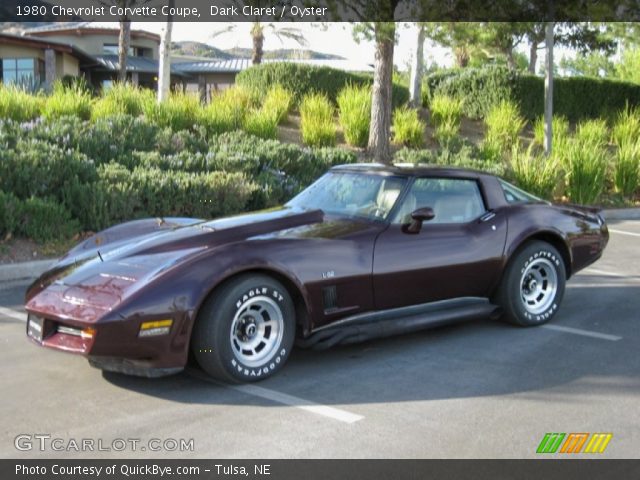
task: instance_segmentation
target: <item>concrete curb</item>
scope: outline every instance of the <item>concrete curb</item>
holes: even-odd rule
[[[48,259],[44,260],[27,262],[21,262],[12,264],[0,265],[0,283],[3,282],[33,279],[37,277],[56,263],[57,259]]]
[[[603,214],[606,220],[635,220],[640,219],[640,208],[618,208],[616,209],[604,209]]]

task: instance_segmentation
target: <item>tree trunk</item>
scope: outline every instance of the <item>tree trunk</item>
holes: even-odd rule
[[[372,94],[372,102],[368,151],[376,162],[391,164],[390,138],[392,101],[392,90],[393,58],[395,38],[395,26],[390,34],[382,34],[376,32],[374,75]]]
[[[422,85],[423,65],[424,61],[423,54],[423,50],[425,38],[425,32],[422,26],[418,25],[418,30],[416,38],[416,49],[412,64],[410,84],[410,104],[415,108],[419,108],[422,104]]]
[[[264,37],[262,26],[256,21],[252,30],[253,49],[252,54],[252,64],[256,65],[261,63],[263,55],[263,51]]]
[[[530,46],[528,72],[532,74],[535,74],[535,69],[537,61],[538,53],[538,47],[537,43],[533,42],[532,42]]]
[[[512,47],[506,51],[507,64],[510,70],[517,70],[517,66]]]
[[[167,21],[164,29],[162,33],[159,54],[158,92],[157,100],[160,103],[167,99],[169,95],[171,78],[170,75],[171,70],[170,63],[170,55],[172,28],[172,16],[170,13],[167,17]],[[168,4],[169,10],[173,9],[176,0],[169,0]]]
[[[120,16],[120,23],[119,39],[118,50],[118,61],[119,67],[118,76],[118,80],[123,83],[127,81],[127,58],[130,46],[131,24],[126,16]]]
[[[545,76],[544,121],[545,119],[544,132],[544,149],[546,155],[551,155],[552,151],[552,129],[553,107],[553,77],[554,63],[553,59],[554,39],[554,22],[549,22],[546,26],[546,33],[545,37],[546,49]]]

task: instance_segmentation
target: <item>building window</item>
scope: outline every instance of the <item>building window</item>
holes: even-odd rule
[[[39,86],[44,80],[44,63],[41,59],[27,58],[6,58],[1,60],[1,66],[2,80],[4,84],[16,84],[26,86]]]
[[[130,46],[128,52],[128,56],[137,57],[152,57],[152,49],[143,47]],[[118,55],[118,44],[103,44],[103,50],[104,54],[111,55]]]

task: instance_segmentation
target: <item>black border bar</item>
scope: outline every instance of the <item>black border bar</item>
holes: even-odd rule
[[[191,480],[222,478],[239,478],[279,480],[319,480],[334,479],[367,480],[390,479],[399,480],[452,479],[459,480],[506,479],[537,480],[562,480],[625,479],[640,478],[640,460],[573,459],[568,460],[554,459],[539,460],[215,460],[14,460],[0,460],[0,476],[3,480],[16,479],[30,480],[93,479],[132,480],[184,478]],[[200,473],[178,474],[178,468],[197,467]],[[67,474],[70,468],[77,473]],[[95,474],[100,466],[100,474]],[[65,474],[55,474],[56,470]]]

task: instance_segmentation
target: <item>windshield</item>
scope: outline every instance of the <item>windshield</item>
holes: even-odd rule
[[[287,205],[307,209],[321,209],[326,213],[367,218],[373,220],[385,220],[390,212],[406,183],[406,178],[400,177],[358,173],[352,172],[331,172],[326,174],[290,201]]]

